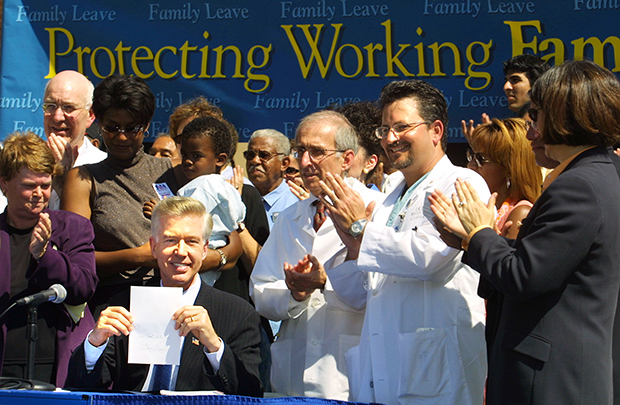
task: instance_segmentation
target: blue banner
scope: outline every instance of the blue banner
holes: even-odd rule
[[[620,71],[620,40],[617,35],[620,0],[505,1],[493,0],[304,0],[132,1],[110,0],[90,1],[4,0],[0,95],[0,140],[15,130],[31,130],[43,136],[42,97],[46,81],[60,71],[70,69],[80,71],[96,84],[103,78],[115,74],[138,75],[147,81],[156,97],[157,107],[150,129],[151,137],[167,129],[168,117],[178,104],[201,94],[224,111],[225,117],[238,128],[241,141],[246,141],[255,129],[274,128],[291,137],[300,118],[333,103],[361,100],[375,100],[384,84],[397,79],[414,78],[426,80],[443,91],[449,103],[450,123],[447,136],[451,142],[463,142],[459,120],[472,118],[478,121],[482,112],[501,117],[510,115],[503,89],[502,63],[517,54],[534,52],[554,66],[568,59],[589,58],[615,72]]]

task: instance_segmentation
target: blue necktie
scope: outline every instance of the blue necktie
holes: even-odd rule
[[[154,365],[153,369],[152,378],[152,391],[171,390],[172,365]]]

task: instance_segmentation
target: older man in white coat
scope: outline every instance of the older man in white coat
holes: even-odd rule
[[[462,263],[460,251],[449,247],[443,242],[433,224],[428,195],[437,188],[451,196],[456,178],[467,179],[485,199],[490,193],[483,179],[471,170],[453,166],[445,154],[446,141],[447,105],[442,93],[424,81],[408,80],[388,84],[381,93],[382,125],[376,132],[393,166],[403,172],[404,178],[387,197],[370,222],[366,212],[366,204],[337,177],[328,176],[322,187],[327,196],[324,200],[348,250],[347,261],[330,271],[330,279],[338,298],[357,308],[367,308],[360,344],[346,353],[351,400],[391,404],[482,404],[486,372],[486,358],[484,334],[484,302],[477,295],[478,274]],[[357,238],[352,237],[345,231],[361,221],[366,225]]]
[[[337,234],[331,219],[325,216],[324,208],[317,197],[321,192],[319,182],[328,172],[344,176],[353,162],[357,148],[357,139],[354,129],[345,117],[333,111],[323,111],[306,116],[298,126],[293,153],[300,164],[301,174],[305,187],[311,194],[309,198],[294,204],[281,213],[275,223],[270,236],[259,255],[251,277],[253,301],[259,313],[269,319],[282,322],[278,338],[272,345],[272,366],[271,379],[274,391],[291,396],[308,396],[344,400],[348,399],[348,386],[344,356],[348,349],[358,344],[364,315],[363,310],[353,308],[340,301],[333,292],[329,278],[330,268],[344,261],[347,251]],[[383,194],[372,191],[353,179],[347,179],[348,183],[362,194],[366,205],[375,199],[379,204],[383,199]]]

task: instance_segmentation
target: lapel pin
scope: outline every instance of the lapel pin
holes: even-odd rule
[[[200,342],[196,337],[192,337],[192,344],[197,345],[197,347],[200,343]]]

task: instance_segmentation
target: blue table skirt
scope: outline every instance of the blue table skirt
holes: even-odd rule
[[[221,396],[172,396],[129,394],[123,394],[80,392],[58,392],[5,390],[0,392],[0,405],[26,404],[31,405],[123,405],[232,405],[240,404],[259,405],[363,405],[360,403],[302,397],[258,398],[231,395]]]

